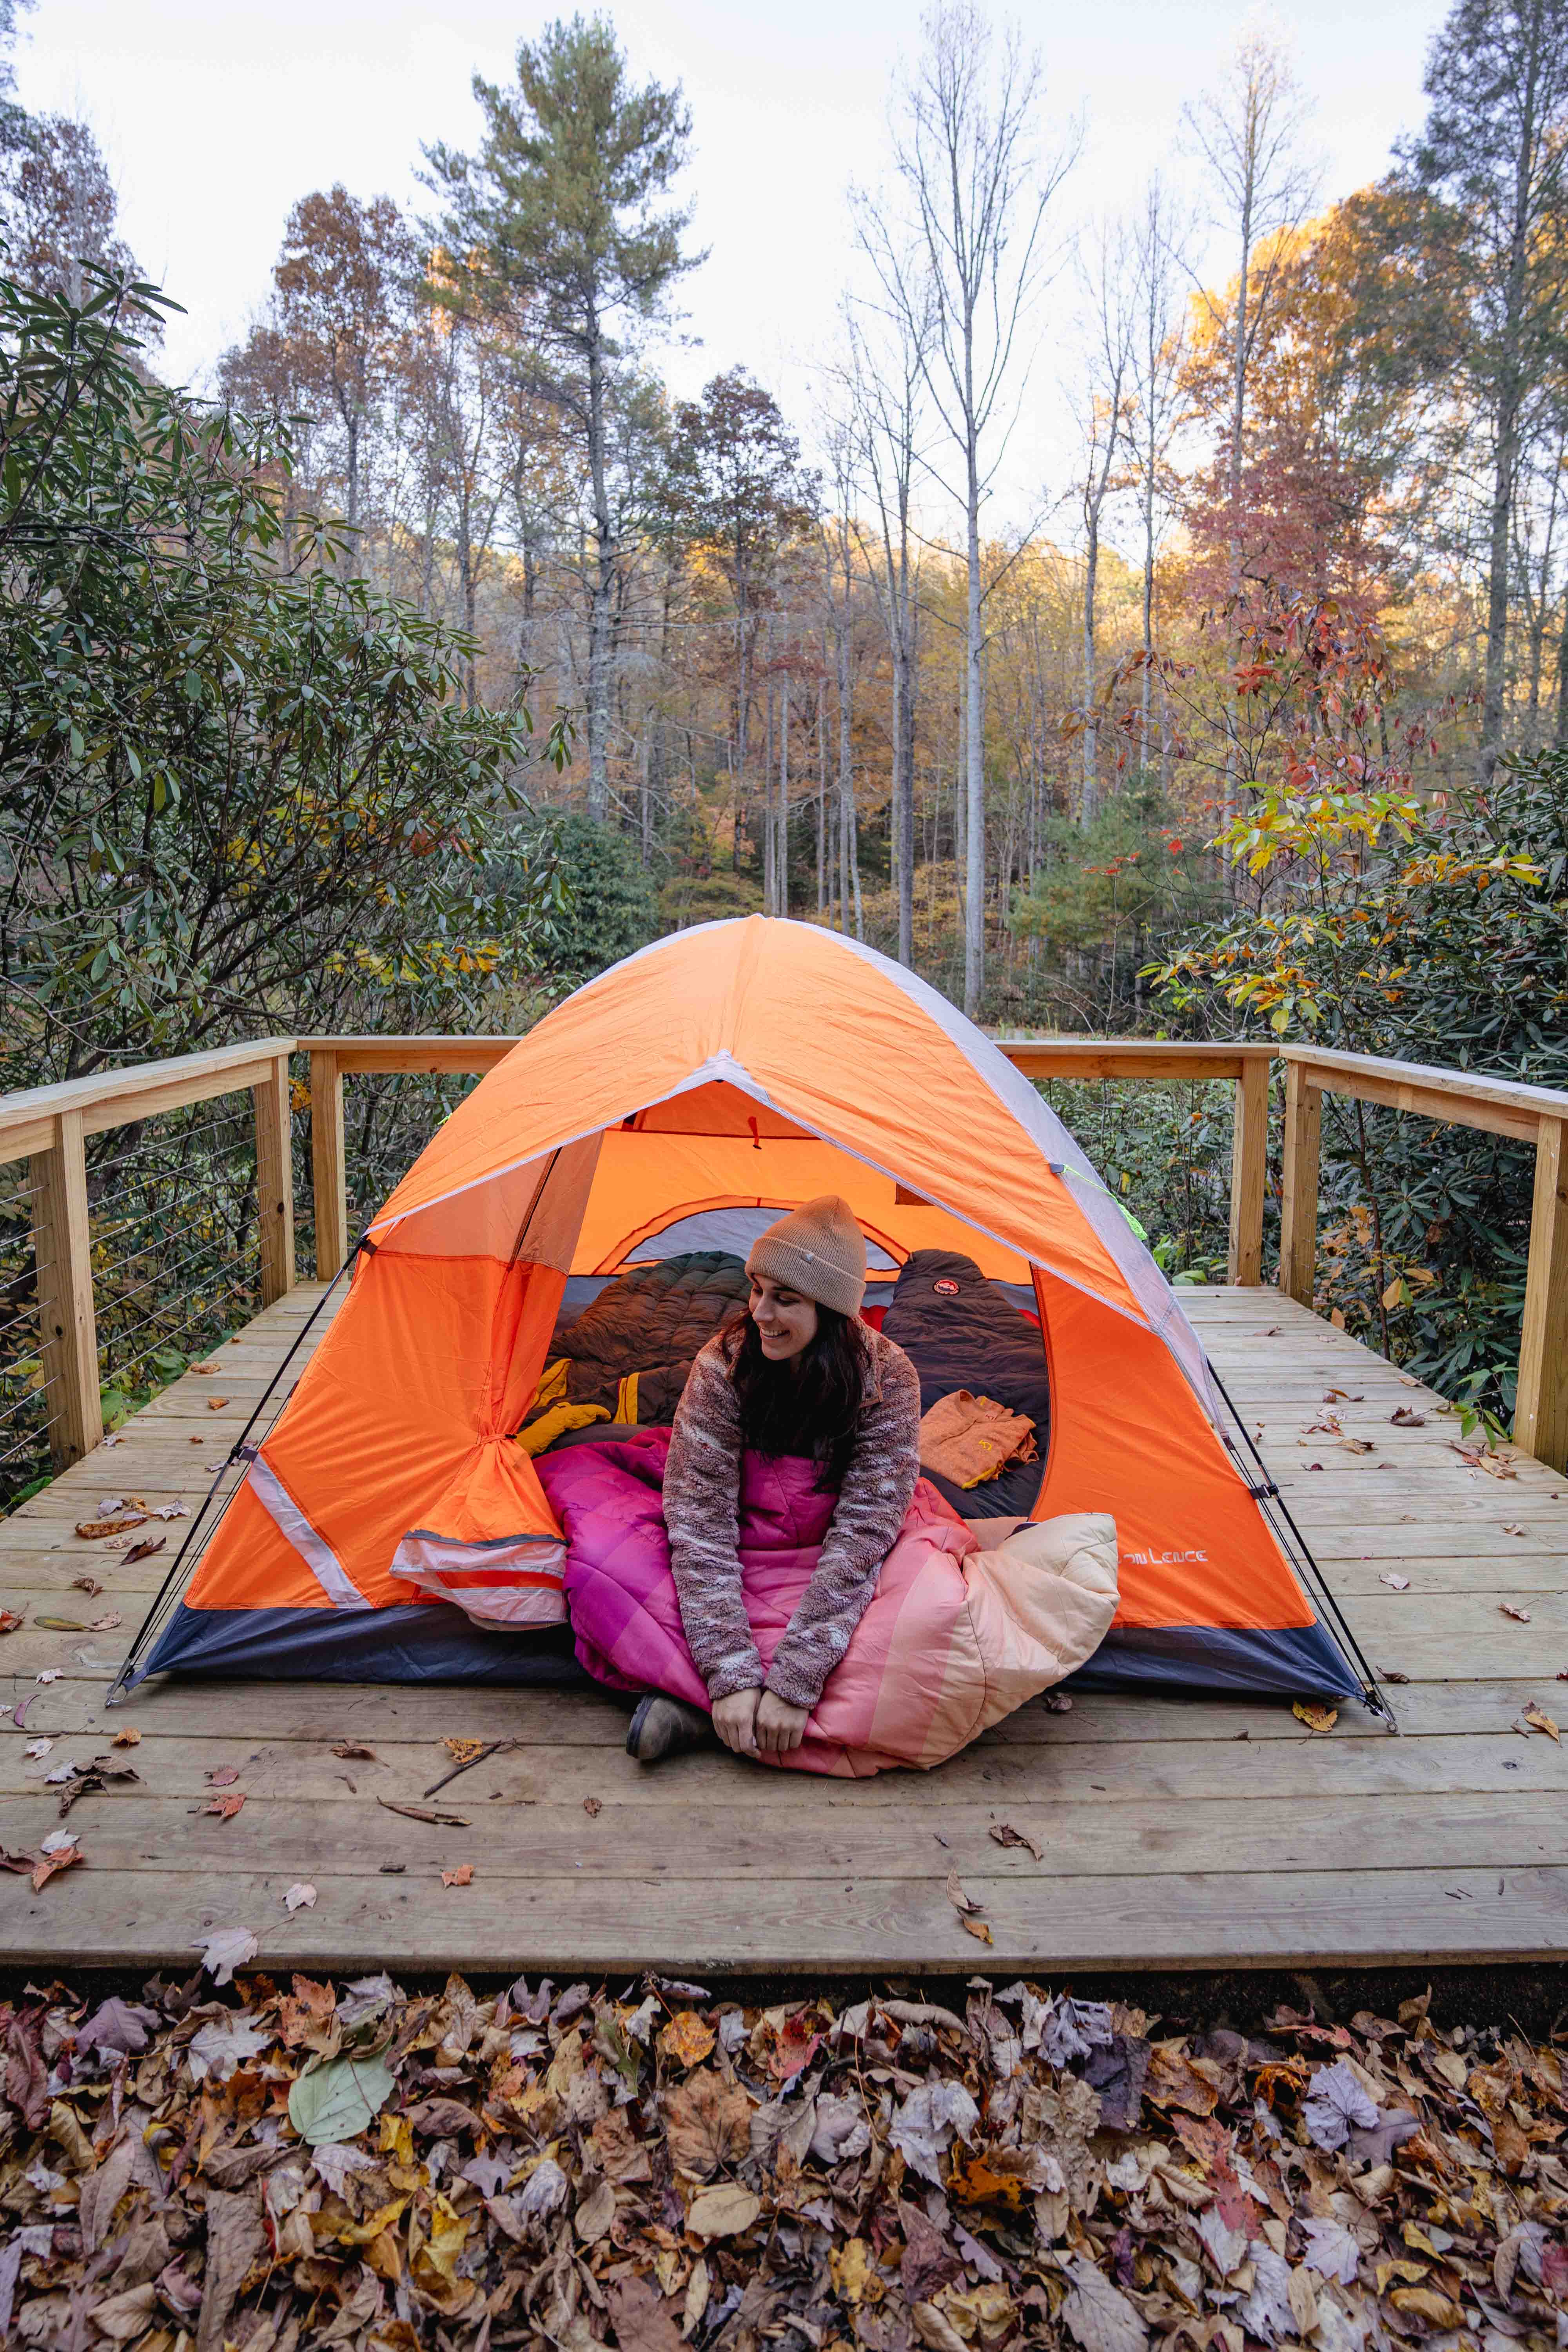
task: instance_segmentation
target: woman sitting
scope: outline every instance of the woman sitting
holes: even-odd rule
[[[920,1380],[900,1347],[858,1319],[866,1282],[866,1247],[859,1225],[844,1200],[826,1195],[780,1219],[756,1241],[746,1262],[752,1286],[748,1313],[725,1327],[696,1357],[674,1420],[663,1482],[664,1515],[685,1643],[709,1695],[713,1731],[737,1755],[787,1754],[799,1748],[813,1710],[873,1598],[880,1568],[901,1531],[919,1475]],[[837,1496],[816,1563],[764,1673],[748,1615],[739,1545],[742,1454],[814,1462],[817,1491]],[[710,1720],[699,1708],[656,1691],[638,1703],[626,1740],[629,1753],[647,1763],[707,1738]]]

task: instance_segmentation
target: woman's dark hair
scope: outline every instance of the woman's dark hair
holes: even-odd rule
[[[725,1325],[722,1335],[730,1374],[739,1404],[744,1446],[771,1457],[792,1455],[814,1459],[819,1466],[818,1489],[836,1490],[841,1486],[853,1452],[870,1355],[860,1319],[818,1304],[816,1332],[796,1363],[773,1363],[764,1357],[756,1323],[749,1312]]]

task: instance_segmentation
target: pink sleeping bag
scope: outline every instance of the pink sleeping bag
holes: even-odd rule
[[[862,1777],[891,1765],[931,1767],[955,1753],[984,1728],[1071,1671],[1096,1649],[1116,1610],[1116,1540],[1110,1518],[1087,1513],[1021,1528],[1000,1548],[983,1551],[971,1529],[922,1479],[867,1612],[826,1685],[798,1751],[758,1760],[824,1773]],[[662,1476],[670,1432],[656,1427],[624,1439],[581,1444],[538,1458],[537,1470],[567,1538],[564,1593],[580,1662],[598,1681],[626,1691],[660,1689],[705,1708],[709,1699],[684,1638],[662,1510]],[[740,1548],[746,1610],[765,1669],[814,1570],[837,1498],[816,1489],[812,1462],[748,1454],[742,1458]]]

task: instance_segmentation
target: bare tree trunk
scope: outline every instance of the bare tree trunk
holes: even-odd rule
[[[588,814],[595,822],[606,823],[609,812],[608,766],[614,615],[616,564],[613,523],[609,509],[606,467],[606,390],[603,341],[594,318],[587,342],[589,457],[595,551],[591,594],[587,724],[589,761]]]
[[[787,919],[790,913],[789,892],[789,809],[790,687],[787,672],[783,682],[780,734],[779,803],[777,815],[777,836],[774,856],[775,885],[773,912]]]

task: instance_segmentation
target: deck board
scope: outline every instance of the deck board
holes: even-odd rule
[[[1191,1315],[1373,1664],[1399,1671],[1397,1738],[1350,1705],[1328,1737],[1310,1734],[1281,1703],[1079,1695],[1065,1715],[1027,1706],[938,1771],[849,1784],[766,1772],[712,1753],[645,1773],[623,1754],[624,1710],[597,1695],[314,1684],[161,1684],[108,1713],[104,1689],[186,1524],[170,1522],[167,1555],[133,1566],[73,1528],[111,1493],[197,1502],[315,1302],[308,1286],[268,1310],[217,1353],[216,1374],[187,1374],[105,1445],[0,1527],[0,1601],[28,1617],[0,1646],[0,1705],[32,1695],[25,1730],[0,1728],[0,1845],[34,1850],[58,1817],[46,1772],[134,1725],[139,1786],[82,1799],[70,1815],[88,1860],[35,1895],[25,1876],[0,1876],[0,1962],[148,1965],[180,1957],[210,1927],[247,1925],[272,1966],[611,1969],[661,1964],[710,1971],[1089,1969],[1545,1959],[1568,1947],[1568,1753],[1521,1726],[1531,1701],[1567,1720],[1568,1480],[1521,1456],[1496,1480],[1456,1453],[1458,1422],[1431,1393],[1273,1291],[1190,1291]],[[462,1825],[422,1825],[375,1803],[420,1801],[454,1734],[520,1742],[440,1792]],[[962,1930],[944,1890],[953,1867],[992,1928],[989,1952]],[[232,1821],[208,1815],[209,1773],[233,1766],[247,1803]],[[1331,1387],[1344,1435],[1372,1441],[1370,1455],[1307,1432]],[[1043,1862],[989,1835],[1004,1821],[1040,1840]],[[318,1887],[315,1906],[288,1915],[282,1893],[300,1879]],[[348,1737],[375,1746],[374,1765],[331,1755]],[[36,1612],[82,1619],[81,1633],[37,1628]],[[445,1889],[440,1871],[466,1861],[474,1883]],[[94,1634],[85,1621],[115,1610],[121,1627]],[[1426,1416],[1420,1429],[1394,1424],[1399,1408]]]

